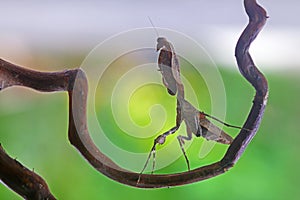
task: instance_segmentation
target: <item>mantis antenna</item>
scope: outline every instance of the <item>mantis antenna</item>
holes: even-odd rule
[[[157,38],[159,38],[159,34],[158,31],[154,25],[154,24],[150,17],[148,15],[148,18],[151,24],[154,29],[157,36]]]

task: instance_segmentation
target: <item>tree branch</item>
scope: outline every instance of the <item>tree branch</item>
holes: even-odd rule
[[[41,177],[34,172],[26,168],[16,160],[9,157],[5,152],[1,145],[0,146],[0,179],[8,186],[13,189],[16,193],[20,194],[23,198],[28,199],[55,200],[54,196],[50,192],[46,183]]]
[[[256,0],[244,0],[245,9],[249,17],[249,23],[242,34],[237,44],[235,53],[239,69],[242,75],[254,86],[256,93],[251,110],[243,127],[228,149],[224,157],[218,162],[189,171],[175,174],[142,174],[131,172],[120,167],[100,151],[96,146],[90,137],[87,125],[86,108],[86,104],[88,88],[88,83],[84,72],[80,69],[68,70],[61,72],[45,73],[47,72],[38,72],[20,67],[0,59],[0,90],[11,86],[18,85],[32,88],[37,90],[46,92],[59,91],[68,91],[69,95],[69,127],[68,134],[71,144],[75,146],[89,163],[97,170],[108,177],[114,180],[127,185],[143,188],[155,188],[182,185],[199,181],[213,177],[222,174],[232,167],[238,160],[251,140],[255,135],[260,124],[266,104],[268,95],[268,87],[266,79],[256,67],[253,62],[251,56],[248,51],[250,45],[265,24],[267,18],[265,10],[257,4]],[[11,175],[17,173],[13,169],[19,165],[16,161],[12,162],[12,166],[5,162],[6,156],[4,150],[0,157],[1,169],[0,167],[1,180],[20,195],[29,199],[44,199],[39,197],[44,193],[36,188],[30,187],[31,184],[35,185],[41,182],[41,178],[34,173],[30,173],[24,168],[18,171],[22,176],[27,174],[30,178],[26,179],[23,183],[16,182],[10,183]],[[29,198],[27,193],[35,189],[39,195]],[[7,170],[10,175],[3,173]],[[44,184],[42,188],[47,188]]]

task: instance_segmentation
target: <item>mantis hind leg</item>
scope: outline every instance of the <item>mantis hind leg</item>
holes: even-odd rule
[[[192,133],[190,128],[189,127],[188,125],[187,127],[187,136],[183,136],[181,135],[177,136],[178,141],[181,149],[186,161],[188,169],[189,172],[190,170],[190,164],[188,158],[184,149],[184,144],[185,142],[183,141],[187,140],[188,141],[192,139]]]
[[[153,161],[151,173],[152,175],[155,167],[156,151],[156,145],[159,144],[161,145],[164,144],[167,136],[174,133],[178,130],[179,126],[176,126],[172,128],[166,132],[160,135],[155,139],[152,147],[145,164],[141,172],[139,173],[142,174],[146,168],[151,157],[151,154],[153,157]]]

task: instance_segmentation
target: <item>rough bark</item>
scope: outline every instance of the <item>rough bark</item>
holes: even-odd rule
[[[235,53],[238,66],[241,73],[255,88],[256,93],[251,110],[245,123],[243,128],[233,141],[223,158],[216,163],[185,172],[173,174],[142,174],[129,171],[121,168],[98,149],[90,137],[87,125],[86,108],[87,93],[88,83],[84,72],[80,69],[69,70],[50,73],[34,71],[21,67],[0,59],[0,90],[16,85],[28,87],[44,92],[65,91],[69,92],[69,126],[68,135],[71,143],[95,169],[110,178],[121,183],[132,186],[142,188],[155,188],[182,185],[207,179],[221,174],[229,170],[238,160],[256,133],[261,121],[267,101],[268,95],[268,87],[266,79],[263,75],[256,67],[248,51],[252,42],[263,27],[267,18],[265,10],[254,0],[244,0],[245,9],[249,17],[249,23],[239,39],[237,44]],[[55,199],[50,193],[46,184],[40,176],[24,167],[18,162],[10,158],[1,147],[0,150],[0,178],[5,184],[26,199]]]

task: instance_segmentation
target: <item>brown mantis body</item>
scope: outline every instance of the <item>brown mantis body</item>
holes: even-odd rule
[[[267,81],[263,74],[257,68],[249,52],[249,49],[253,41],[260,32],[264,26],[268,17],[265,10],[258,4],[256,0],[244,0],[244,6],[249,18],[249,22],[240,37],[236,45],[235,54],[239,70],[243,76],[255,89],[255,96],[253,100],[253,104],[242,129],[234,139],[224,155],[220,160],[208,165],[199,167],[190,171],[170,174],[142,174],[129,171],[120,167],[97,148],[90,136],[87,121],[86,110],[88,89],[88,81],[84,73],[80,68],[58,72],[45,72],[35,71],[18,66],[4,60],[0,59],[0,90],[14,86],[23,86],[44,92],[67,91],[69,95],[69,119],[68,136],[71,143],[82,155],[94,169],[111,179],[130,186],[141,188],[158,188],[176,186],[194,183],[218,176],[228,171],[237,163],[256,134],[260,125],[267,103],[269,91]],[[27,169],[14,159],[9,156],[0,145],[0,178],[2,182],[26,199],[55,199],[49,190],[44,180],[34,172]],[[215,117],[209,116],[211,118],[218,121]],[[80,127],[74,125],[79,122]],[[37,144],[34,140],[33,145]],[[181,112],[180,108],[177,112]],[[205,116],[209,115],[201,113]]]
[[[203,137],[208,140],[212,140],[224,144],[231,144],[233,140],[232,137],[216,126],[206,118],[207,116],[229,127],[240,128],[241,130],[241,127],[230,125],[219,120],[218,119],[198,110],[190,103],[184,98],[184,87],[182,82],[180,78],[180,74],[179,61],[174,49],[173,45],[164,38],[160,36],[157,40],[157,51],[161,51],[160,52],[158,60],[159,71],[161,72],[162,76],[163,83],[167,89],[168,93],[171,95],[177,94],[177,108],[176,125],[172,128],[166,132],[158,136],[155,140],[149,155],[143,169],[142,168],[141,174],[144,171],[149,161],[153,152],[153,159],[152,174],[155,166],[156,144],[164,144],[168,135],[173,134],[178,130],[183,120],[186,125],[187,136],[180,135],[177,138],[184,156],[187,164],[188,170],[190,170],[190,164],[184,149],[184,144],[185,140],[191,140],[194,133],[195,137]]]
[[[164,84],[167,89],[169,94],[171,95],[175,95],[177,93],[178,85],[179,84],[183,85],[182,84],[180,78],[180,73],[179,68],[178,59],[175,53],[173,45],[166,40],[165,38],[159,37],[157,40],[158,44],[157,45],[157,51],[161,50],[160,51],[160,52],[158,60],[159,71],[160,71],[162,75],[162,79]]]

